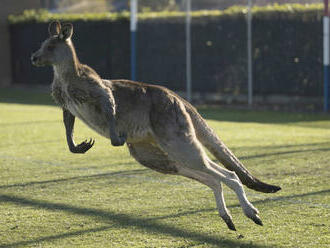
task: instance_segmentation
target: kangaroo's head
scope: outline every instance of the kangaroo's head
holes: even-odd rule
[[[54,21],[49,24],[48,30],[49,32],[49,37],[42,44],[39,50],[32,54],[31,59],[33,65],[38,66],[57,65],[68,59],[72,59],[72,52],[73,46],[71,41],[71,37],[73,33],[73,26],[70,22],[62,25],[58,21]]]

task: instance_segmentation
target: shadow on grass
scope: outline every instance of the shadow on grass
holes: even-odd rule
[[[104,226],[102,227],[89,229],[71,232],[63,233],[61,234],[48,236],[35,239],[34,240],[22,241],[9,244],[5,244],[1,245],[0,243],[0,248],[9,248],[20,247],[39,243],[44,242],[61,239],[77,236],[79,236],[90,233],[94,233],[109,230],[107,229],[111,229],[112,225],[108,225],[110,226]]]
[[[88,208],[77,207],[66,204],[46,202],[47,201],[34,200],[12,195],[0,194],[0,202],[12,203],[17,205],[33,207],[39,209],[54,211],[64,211],[73,214],[94,217],[111,222],[124,228],[134,227],[152,234],[165,234],[174,237],[187,239],[215,246],[221,247],[224,245],[231,247],[235,247],[266,248],[271,246],[244,244],[243,242],[231,240],[223,237],[209,235],[198,232],[185,230],[181,228],[162,223],[157,222],[157,218],[151,219],[136,217],[131,215],[114,213],[114,212]],[[112,228],[110,226],[103,227],[61,234],[38,238],[27,241],[22,241],[0,245],[0,247],[18,247],[24,245],[28,245],[48,241],[65,238],[72,236],[81,235],[85,233],[96,232],[106,230]]]
[[[311,192],[300,194],[285,196],[273,197],[265,199],[254,201],[251,203],[256,204],[261,204],[274,201],[284,201],[291,200],[297,198],[301,198],[315,195],[328,194],[330,193],[330,189],[326,189],[319,191]],[[239,206],[238,204],[236,205],[229,206],[231,207],[235,207]],[[330,205],[323,204],[324,205],[325,205],[330,208]],[[319,205],[321,206],[322,204],[312,204],[315,205]],[[297,201],[295,202],[299,203],[301,202]]]
[[[325,152],[330,151],[330,148],[320,148],[316,149],[311,149],[297,150],[285,151],[270,153],[260,154],[248,156],[242,156],[238,158],[242,160],[247,160],[257,158],[262,158],[272,156],[284,155],[289,154],[299,153],[314,152]]]
[[[308,147],[327,146],[329,146],[330,148],[330,138],[329,141],[325,142],[309,143],[295,144],[275,145],[267,146],[263,145],[255,146],[237,146],[232,148],[237,150],[244,149],[248,149],[252,150],[256,149],[261,150],[259,149],[267,150],[282,149],[287,148],[291,148]]]
[[[297,156],[300,156],[300,153],[323,152],[330,152],[330,139],[329,142],[309,143],[303,144],[285,145],[263,146],[233,147],[229,147],[234,153],[235,155],[237,151],[245,151],[246,154],[250,150],[254,152],[256,150],[260,152],[263,151],[267,151],[264,153],[260,153],[252,155],[242,156],[238,156],[238,160],[246,160],[262,158],[274,157],[274,159],[268,159],[266,161],[277,160],[281,159],[280,155],[286,155],[297,154]],[[217,159],[213,159],[214,162],[221,164]],[[284,152],[283,149],[287,149]],[[271,150],[273,152],[267,152]]]
[[[0,202],[6,203],[10,203],[22,206],[26,206],[53,211],[64,211],[73,214],[94,217],[109,221],[124,228],[135,227],[143,231],[149,232],[153,234],[162,234],[169,235],[173,237],[183,238],[216,246],[221,247],[224,245],[231,247],[235,247],[266,248],[271,246],[247,244],[222,237],[217,237],[197,232],[185,230],[174,226],[157,222],[162,219],[175,218],[183,216],[191,215],[202,212],[215,211],[215,209],[206,209],[195,211],[190,211],[177,214],[153,218],[142,218],[124,214],[119,214],[112,212],[108,212],[96,209],[78,207],[65,204],[34,200],[16,196],[4,194],[0,194]],[[111,229],[113,225],[107,225],[107,226],[71,232],[48,236],[26,241],[22,241],[0,245],[3,248],[17,247],[71,237],[91,233],[103,231]],[[330,192],[330,189],[320,191],[288,196],[271,198],[262,200],[254,201],[253,204],[264,203],[271,201],[279,201],[321,194],[326,194]],[[238,204],[229,206],[229,208],[238,207],[240,206]]]
[[[79,176],[74,177],[57,179],[41,181],[30,182],[17,184],[6,185],[2,185],[1,184],[0,189],[4,189],[16,187],[25,187],[30,186],[47,184],[52,183],[59,183],[66,182],[74,180],[83,180],[81,179],[87,180],[91,180],[91,179],[107,177],[112,176],[123,175],[121,176],[128,175],[132,175],[141,174],[150,169],[137,169],[135,170],[122,171],[106,173],[101,173],[93,175]]]

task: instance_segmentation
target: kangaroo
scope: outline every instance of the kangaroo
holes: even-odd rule
[[[79,144],[75,143],[73,137],[74,123],[76,117],[105,138],[109,138],[113,146],[121,146],[126,143],[131,155],[142,165],[162,173],[179,175],[196,180],[212,189],[219,214],[231,230],[236,230],[234,223],[225,203],[222,187],[222,182],[235,192],[245,215],[257,224],[262,225],[258,210],[248,201],[242,183],[248,187],[257,191],[268,193],[274,193],[282,188],[264,183],[253,176],[224,144],[192,105],[170,90],[164,87],[126,80],[109,80],[103,79],[90,67],[79,62],[71,39],[73,32],[73,25],[69,23],[61,25],[59,21],[54,21],[48,26],[49,36],[42,44],[41,48],[30,57],[34,66],[52,66],[54,71],[54,78],[51,86],[53,99],[63,108],[63,118],[69,150],[73,153],[86,153],[94,144],[94,140],[86,140]],[[223,168],[209,158],[204,150],[203,145],[227,168]]]

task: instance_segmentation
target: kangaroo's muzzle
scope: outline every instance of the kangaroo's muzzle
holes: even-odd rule
[[[31,63],[35,66],[44,66],[45,64],[42,59],[42,55],[41,57],[37,52],[35,54],[34,52],[31,56]]]

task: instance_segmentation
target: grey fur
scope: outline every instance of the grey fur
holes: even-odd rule
[[[59,22],[54,22],[49,25],[50,38],[46,39],[39,50],[32,55],[32,63],[37,66],[53,65],[54,71],[54,79],[52,85],[52,94],[54,99],[63,109],[63,118],[66,130],[67,143],[71,152],[78,153],[84,153],[94,145],[94,140],[85,141],[78,145],[74,144],[73,135],[74,121],[76,116],[98,133],[111,140],[112,145],[119,146],[126,143],[132,156],[141,164],[154,170],[164,173],[181,175],[198,181],[208,186],[213,190],[220,215],[231,230],[236,230],[224,201],[221,182],[227,185],[236,193],[245,214],[257,224],[262,225],[258,212],[247,199],[241,182],[253,189],[264,192],[277,192],[279,187],[263,183],[251,175],[248,171],[224,144],[207,124],[192,105],[171,91],[163,87],[125,80],[109,80],[101,79],[95,71],[86,65],[81,64],[76,55],[71,39],[73,29],[71,24],[65,24],[61,26]],[[202,146],[203,144],[227,169],[221,167],[208,158]]]

